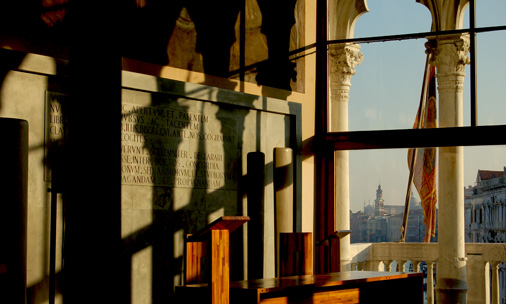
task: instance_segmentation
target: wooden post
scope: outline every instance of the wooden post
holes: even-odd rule
[[[324,238],[330,232],[335,230],[334,219],[335,210],[334,205],[334,151],[317,151],[315,154],[315,240]],[[316,0],[316,20],[317,24],[316,33],[316,75],[315,110],[315,137],[319,138],[328,132],[328,107],[327,103],[328,91],[328,73],[327,42],[328,38],[327,23],[327,0]],[[315,273],[324,273],[323,266],[324,252],[320,250],[320,247],[316,247],[315,258]]]
[[[197,284],[206,282],[206,277],[205,270],[207,251],[207,242],[186,242],[186,246],[185,277],[185,284]],[[191,234],[186,237],[191,238]]]
[[[322,240],[316,244],[320,251],[325,251],[325,258],[322,262],[322,273],[340,272],[341,270],[340,240],[352,232],[349,230],[339,230],[332,233]]]
[[[212,230],[209,245],[211,253],[211,278],[210,285],[212,304],[229,304],[229,274],[230,268],[229,261],[230,263],[229,252],[229,230]]]
[[[203,283],[204,277],[203,272],[208,272],[209,293],[212,304],[229,304],[229,282],[230,263],[229,252],[230,232],[236,229],[249,220],[248,216],[222,216],[195,234],[188,236],[186,248],[186,283]],[[204,262],[206,254],[208,258],[210,265],[205,267]],[[207,250],[205,244],[207,242]]]
[[[312,233],[280,233],[280,252],[279,256],[280,264],[280,276],[309,275],[313,275],[312,246]]]

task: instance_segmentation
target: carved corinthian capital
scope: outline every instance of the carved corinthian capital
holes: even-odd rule
[[[351,76],[356,74],[355,67],[361,64],[363,60],[363,55],[360,51],[360,45],[352,43],[347,44],[331,45],[329,55],[329,67],[331,82],[331,88],[335,85],[342,86],[351,86],[350,82]]]
[[[470,59],[468,55],[470,44],[468,35],[458,35],[456,36],[445,36],[439,37],[426,43],[427,51],[432,54],[431,63],[437,67],[438,71],[438,77],[443,77],[453,75],[464,76],[465,65],[470,64]]]

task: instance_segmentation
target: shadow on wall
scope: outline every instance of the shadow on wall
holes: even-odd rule
[[[205,132],[215,132],[222,135],[231,134],[235,136],[232,143],[206,144],[207,140],[198,140],[191,153],[202,155],[222,153],[221,163],[225,165],[224,173],[236,172],[224,180],[220,187],[207,188],[203,187],[187,188],[185,197],[175,194],[182,189],[175,189],[177,174],[172,171],[162,176],[171,180],[163,182],[173,186],[159,185],[144,187],[143,193],[152,199],[151,206],[145,209],[152,212],[150,224],[123,237],[122,251],[125,255],[121,266],[130,277],[122,277],[123,289],[127,298],[132,302],[134,273],[130,271],[136,267],[134,257],[145,249],[150,249],[152,267],[151,290],[148,296],[155,303],[171,303],[174,299],[174,286],[182,284],[183,258],[175,255],[186,234],[195,232],[216,218],[216,214],[231,215],[243,214],[243,198],[248,196],[250,176],[241,176],[242,168],[243,135],[245,127],[245,119],[249,112],[248,108],[259,97],[245,94],[241,102],[246,108],[229,105],[202,102],[179,97],[196,92],[185,92],[184,84],[159,79],[159,92],[173,92],[174,96],[167,93],[150,93],[151,103],[144,108],[165,109],[178,113],[181,123],[171,130],[176,133],[188,128],[190,114],[207,116],[214,121],[213,130],[192,126],[199,131],[199,136],[205,137]],[[167,169],[164,153],[168,151],[188,151],[188,145],[184,146],[181,137],[174,137],[169,140],[153,137],[149,130],[143,127],[152,123],[146,120],[141,124],[138,119],[133,119],[139,127],[135,133],[147,139],[141,147],[145,149],[149,164],[155,169]],[[65,141],[59,140],[38,149],[48,148],[47,158],[43,160],[44,165],[51,169],[52,177],[51,188],[58,188],[58,193],[65,192],[65,158],[64,153]],[[236,245],[231,254],[231,280],[244,280],[243,230],[238,228],[231,236],[231,242]],[[47,301],[50,278],[47,276],[27,288],[28,303],[43,303]],[[249,232],[255,245],[256,252],[262,252],[263,242],[263,225],[255,222],[263,221],[262,210],[253,210],[259,206],[248,205],[248,210],[258,214]],[[199,168],[192,177],[190,184],[206,185],[213,181],[208,181],[210,162],[204,158],[195,166]],[[261,277],[263,255],[256,255],[249,260],[250,269],[255,269]],[[64,293],[65,279],[62,271],[56,274],[56,294]],[[59,101],[63,122],[67,119],[66,103],[68,99],[62,97]],[[230,100],[229,91],[219,90],[216,97],[219,100]],[[254,147],[260,147],[260,130],[257,130]],[[123,119],[139,114],[133,111],[123,114]],[[264,170],[265,164],[263,159],[254,170]],[[183,207],[176,206],[182,200],[187,200],[191,203]],[[50,217],[48,212],[45,216],[45,227],[49,226]],[[50,231],[46,231],[43,242],[48,244]],[[53,78],[49,83],[48,88],[56,89]],[[157,178],[161,176],[153,170],[150,177]],[[263,176],[257,189],[265,187]],[[196,112],[196,103],[202,104],[200,112]],[[206,106],[214,107],[210,111]],[[263,198],[257,198],[261,203]],[[52,95],[63,96],[57,93]]]
[[[227,78],[237,78],[269,87],[278,88],[290,92],[294,88],[297,75],[295,62],[289,59],[289,51],[300,47],[303,40],[303,21],[299,21],[296,35],[292,30],[296,22],[295,14],[302,14],[297,7],[297,0],[241,0],[194,1],[190,0],[129,0],[122,2],[114,19],[115,23],[121,15],[119,30],[121,39],[121,56],[147,62],[189,70]],[[72,34],[71,13],[72,6],[70,0],[40,0],[36,1],[19,0],[5,2],[0,5],[0,47],[47,55],[62,59],[68,59]],[[104,20],[104,27],[111,21]],[[98,4],[95,10],[101,10]],[[101,22],[98,18],[92,22]]]
[[[241,177],[244,120],[249,110],[185,99],[177,96],[185,95],[184,84],[176,85],[172,81],[169,90],[177,94],[151,93],[151,104],[146,107],[132,106],[131,111],[123,114],[124,121],[136,122],[132,127],[123,124],[123,131],[139,130],[136,133],[145,139],[142,147],[148,154],[151,167],[149,179],[156,185],[142,190],[137,185],[132,191],[152,191],[146,197],[152,197],[151,208],[152,212],[150,224],[139,230],[134,231],[123,239],[124,247],[128,257],[125,261],[124,269],[133,269],[131,276],[139,276],[139,272],[134,273],[136,254],[147,248],[151,249],[152,277],[152,288],[150,298],[155,303],[171,303],[174,299],[174,286],[183,284],[182,274],[184,269],[183,258],[178,248],[183,244],[185,236],[196,232],[220,215],[243,215],[242,200],[248,187],[242,184],[247,181]],[[231,280],[244,280],[243,266],[244,262],[242,229],[238,229],[231,234],[231,243],[234,248],[231,252]],[[159,109],[164,111],[166,117],[171,116],[171,125],[176,126],[168,131],[175,136],[161,138],[153,134],[153,130],[149,127],[152,116],[146,114],[151,109]],[[124,280],[125,288],[133,288],[134,294],[137,287],[133,286],[134,277],[130,277]],[[208,139],[213,132],[219,136],[230,137],[222,142]],[[167,81],[159,80],[160,92],[166,91]],[[219,91],[217,100],[227,99],[224,92]],[[251,105],[256,97],[251,95],[251,100],[245,102]],[[170,154],[177,154],[177,157],[166,157]],[[264,230],[251,232],[259,234]],[[133,187],[125,184],[122,187]],[[261,137],[257,134],[257,141]]]
[[[236,39],[236,22],[248,1],[224,0],[211,3],[203,2],[198,5],[193,1],[130,0],[125,8],[121,8],[126,26],[122,55],[149,62],[169,65],[175,60],[166,50],[171,41],[176,23],[192,23],[196,33],[196,51],[202,55],[202,70],[207,74],[225,77],[230,75],[230,50]],[[123,239],[123,248],[128,254],[122,266],[132,270],[131,257],[146,248],[151,247],[153,268],[151,298],[154,304],[172,302],[175,280],[182,272],[182,257],[174,258],[175,235],[182,230],[184,234],[194,232],[205,225],[211,214],[222,209],[227,214],[243,214],[242,199],[248,189],[240,184],[246,182],[248,177],[235,176],[239,188],[232,204],[220,204],[206,205],[205,210],[196,211],[194,206],[175,209],[174,204],[178,200],[172,187],[156,186],[152,188],[152,224],[132,233]],[[41,0],[36,3],[32,1],[8,1],[1,10],[0,36],[3,48],[8,44],[15,49],[55,56],[59,58],[69,58],[67,36],[69,30],[68,17],[68,0]],[[291,27],[295,22],[293,15],[296,0],[276,1],[257,0],[263,19],[261,32],[266,36],[268,47],[268,58],[258,65],[257,80],[259,84],[291,90],[289,82],[295,78],[294,64],[288,60]],[[247,110],[230,109],[226,106],[222,106],[213,118],[220,122],[222,129],[230,125],[229,117],[225,113],[233,111],[237,134],[237,150],[242,151],[244,124]],[[2,54],[0,64],[0,89],[8,72],[17,68],[24,58],[24,54],[0,50]],[[191,189],[190,202],[202,204],[222,201],[222,189],[218,188],[209,193],[204,189]],[[47,301],[48,276],[28,288],[28,303],[42,303]],[[171,107],[183,113],[188,109],[176,102],[176,98],[163,94],[153,94],[152,107]],[[180,149],[181,142],[155,142],[145,146],[153,163],[157,161],[157,150]],[[243,279],[243,246],[232,252],[232,279]],[[231,161],[238,156],[231,154],[230,150],[224,149],[224,164],[235,163],[234,172],[243,172],[242,161]],[[234,232],[231,242],[242,243],[242,228]],[[132,277],[123,279],[125,293],[130,294]],[[201,141],[195,153],[209,153],[208,147]],[[44,164],[56,169],[59,165],[56,160],[49,155],[50,162]],[[57,288],[62,286],[62,272],[56,275]],[[173,88],[173,92],[184,94],[184,87]],[[185,67],[191,70],[199,67],[195,60],[195,65]],[[259,269],[255,261],[249,269]],[[228,181],[222,188],[227,189],[232,187]],[[2,106],[7,100],[0,100],[0,111]],[[220,91],[218,101],[222,96],[226,91]],[[242,103],[253,104],[253,99]],[[260,214],[263,210],[251,210]],[[262,235],[255,230],[255,236]],[[257,245],[264,240],[256,240]],[[204,180],[207,173],[203,170]],[[164,84],[160,83],[161,91]]]
[[[231,70],[238,69],[243,80],[248,66],[256,71],[249,71],[257,74],[256,80],[258,84],[292,91],[290,81],[296,81],[295,63],[289,60],[291,31],[295,21],[294,12],[297,0],[281,0],[277,1],[261,0],[246,0],[242,1],[232,0],[204,1],[199,2],[188,0],[173,1],[153,0],[131,1],[126,9],[125,20],[126,28],[124,42],[124,56],[143,61],[190,70],[227,78],[231,76]],[[261,23],[261,32],[265,37],[265,41],[257,37],[252,37],[253,27]],[[238,41],[241,46],[233,47]]]

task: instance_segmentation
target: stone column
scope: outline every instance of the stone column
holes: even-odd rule
[[[293,232],[293,207],[294,203],[293,192],[293,152],[291,148],[274,148],[274,175],[276,214],[276,229],[277,233]]]
[[[277,147],[279,148],[274,148],[274,177],[275,199],[275,220],[276,242],[276,266],[278,276],[280,272],[280,245],[280,233],[284,233],[293,232],[293,210],[294,206],[293,187],[293,152],[291,148]]]
[[[330,46],[330,54],[329,58],[330,64],[330,104],[332,116],[331,119],[331,131],[335,132],[340,131],[348,131],[348,109],[349,93],[351,85],[351,76],[356,73],[354,67],[360,64],[363,59],[363,55],[359,51],[361,46],[354,44],[347,44],[345,45],[334,45]],[[335,193],[336,215],[335,224],[336,230],[350,230],[349,205],[349,151],[335,151]],[[341,270],[349,270],[349,263],[351,262],[350,249],[350,235],[341,238]]]
[[[383,261],[384,265],[384,271],[387,272],[392,272],[394,271],[393,264],[394,260],[385,260]]]
[[[368,271],[380,271],[380,264],[381,264],[379,260],[368,260],[367,262],[366,260],[366,265],[364,269]]]
[[[405,270],[407,262],[406,260],[397,260],[397,271],[400,272],[404,272],[407,270]]]
[[[413,266],[413,272],[421,272],[420,266],[421,262],[420,261],[412,260],[411,259],[411,263]]]
[[[491,261],[492,279],[492,297],[492,304],[500,304],[500,290],[499,273],[499,269],[501,261]]]
[[[331,126],[331,132],[348,131],[348,109],[349,93],[351,85],[351,76],[357,72],[353,69],[363,61],[363,55],[360,51],[360,46],[356,44],[341,44],[330,46],[329,60],[330,64],[329,72],[330,90]],[[336,230],[350,230],[349,205],[349,151],[335,151],[335,205],[336,215],[335,224]],[[350,264],[351,260],[350,251],[350,234],[341,239],[341,270],[344,271],[350,270]]]
[[[436,288],[438,303],[466,303],[468,286],[467,286],[465,242],[464,198],[463,161],[463,147],[440,147],[439,152],[439,245],[439,255]],[[469,62],[467,55],[469,48],[469,37],[461,35],[453,35],[449,36],[440,36],[427,44],[432,54],[432,59],[431,63],[437,67],[437,73],[439,100],[439,128],[463,126],[463,92],[465,73],[464,68]]]
[[[467,304],[473,304],[490,303],[490,269],[488,261],[483,261],[482,256],[474,255],[470,255],[467,264],[467,269],[468,285],[473,287],[467,292]]]
[[[356,73],[355,68],[364,60],[358,44],[348,43],[346,44],[334,44],[329,46],[329,100],[331,117],[329,130],[333,132],[348,131],[348,105],[351,82],[351,76]],[[355,24],[359,17],[368,11],[366,0],[328,0],[329,18],[329,40],[353,38]],[[335,230],[350,230],[349,205],[349,151],[335,151]],[[351,267],[350,240],[350,234],[340,240],[341,271],[349,271]]]
[[[433,304],[434,302],[434,278],[433,280],[434,272],[434,261],[426,261],[427,267],[427,290],[426,288],[427,294],[427,303],[429,304]]]

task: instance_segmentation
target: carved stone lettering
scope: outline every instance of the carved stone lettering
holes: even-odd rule
[[[121,183],[127,185],[159,186],[208,189],[237,190],[237,171],[239,159],[237,126],[237,122],[229,112],[220,109],[218,114],[218,108],[212,105],[206,113],[195,113],[179,108],[144,106],[134,104],[122,103],[121,138]],[[64,135],[64,113],[65,101],[69,95],[51,92],[46,92],[46,158],[51,155],[56,155],[63,143]],[[51,181],[51,166],[46,166],[45,181]]]
[[[225,119],[216,117],[215,113],[196,113],[165,107],[154,107],[123,103],[122,108],[122,142],[121,146],[122,184],[212,189],[227,189],[232,190],[237,188],[237,129],[235,121],[229,118]]]
[[[64,137],[64,108],[69,95],[53,92],[46,91],[45,116],[45,139],[46,145],[45,154],[45,158],[47,165],[45,166],[44,179],[46,181],[52,181],[52,171],[54,166],[57,166],[56,162],[61,162],[60,155]]]

